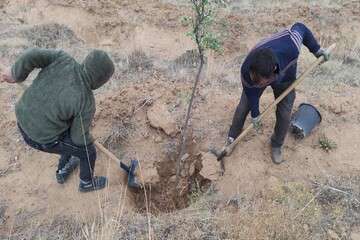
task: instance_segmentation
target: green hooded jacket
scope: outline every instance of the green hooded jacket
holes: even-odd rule
[[[12,67],[12,76],[18,83],[23,82],[34,69],[40,68],[41,70],[34,80],[30,87],[26,89],[21,98],[16,105],[16,115],[18,123],[26,134],[33,140],[41,144],[50,143],[57,140],[64,132],[70,130],[71,139],[77,145],[82,146],[94,142],[89,132],[90,126],[95,113],[95,100],[92,90],[99,88],[110,79],[114,71],[114,65],[112,61],[104,51],[98,50],[92,51],[86,58],[82,64],[80,64],[68,54],[62,51],[45,49],[30,49],[25,52],[15,63]]]

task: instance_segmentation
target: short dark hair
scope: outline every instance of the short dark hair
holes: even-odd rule
[[[250,64],[250,71],[254,74],[259,76],[263,78],[269,78],[273,76],[277,65],[277,61],[274,53],[271,49],[267,48],[261,48],[263,49],[258,49],[253,51],[251,54],[252,54]]]

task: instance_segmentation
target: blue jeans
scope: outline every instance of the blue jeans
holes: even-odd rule
[[[33,148],[47,153],[57,154],[60,155],[58,166],[58,170],[62,169],[72,156],[80,158],[80,179],[84,181],[88,181],[92,179],[94,169],[95,165],[96,155],[96,149],[93,143],[86,146],[79,146],[74,144],[71,139],[69,131],[66,132],[59,136],[58,140],[50,143],[45,144],[41,144],[34,141],[25,133],[19,125],[18,126],[20,131],[26,143]]]

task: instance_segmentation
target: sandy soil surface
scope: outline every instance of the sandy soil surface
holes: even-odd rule
[[[185,1],[100,1],[13,0],[0,2],[0,59],[5,64],[11,64],[23,50],[30,47],[48,47],[63,48],[81,62],[91,48],[101,48],[110,52],[118,68],[110,84],[96,92],[97,110],[92,133],[121,159],[128,163],[132,157],[140,160],[142,177],[153,189],[148,192],[153,212],[166,212],[187,206],[184,200],[168,194],[170,186],[174,185],[175,161],[180,134],[178,130],[182,124],[190,94],[197,62],[190,50],[194,48],[192,41],[184,35],[187,30],[178,20],[190,9]],[[198,92],[191,123],[190,156],[186,174],[198,175],[201,170],[195,163],[202,160],[198,153],[207,153],[210,146],[222,147],[224,143],[241,91],[239,76],[239,67],[248,50],[260,39],[296,21],[303,21],[310,27],[323,46],[336,42],[338,46],[331,61],[318,68],[297,91],[296,107],[303,102],[315,105],[322,114],[323,121],[305,140],[297,140],[291,135],[287,138],[284,154],[286,162],[278,166],[270,161],[269,141],[275,122],[274,114],[264,120],[264,130],[262,134],[250,133],[226,160],[226,175],[212,178],[216,191],[226,198],[241,194],[260,198],[269,188],[269,183],[275,178],[283,182],[292,181],[307,183],[317,178],[330,179],[334,176],[349,176],[360,172],[360,113],[360,41],[357,29],[360,22],[360,4],[357,0],[332,3],[311,1],[307,4],[289,0],[286,4],[263,4],[258,6],[256,2],[232,1],[229,7],[222,10],[219,17],[223,23],[216,26],[223,33],[224,51],[221,55],[209,53],[207,67]],[[7,235],[22,229],[27,225],[36,225],[59,216],[68,216],[80,221],[96,218],[102,212],[115,212],[120,215],[128,211],[140,211],[144,210],[143,197],[126,189],[126,175],[113,163],[101,153],[96,164],[96,174],[108,176],[110,184],[106,190],[88,194],[80,194],[77,190],[78,182],[77,171],[64,186],[57,184],[55,178],[57,156],[38,152],[26,146],[17,131],[14,106],[22,91],[20,87],[0,84],[0,202],[6,210],[0,217],[0,234]],[[173,134],[167,134],[161,129],[154,129],[147,113],[157,104],[162,105],[153,111],[165,117],[158,123],[173,129]],[[315,59],[304,46],[300,61],[299,73],[309,66]],[[319,138],[324,135],[337,144],[337,149],[326,152],[319,147]],[[261,98],[261,108],[265,109],[274,99],[269,88]]]

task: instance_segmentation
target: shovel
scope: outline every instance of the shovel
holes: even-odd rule
[[[312,70],[313,70],[319,65],[324,62],[324,57],[322,56],[314,62],[295,82],[291,85],[274,101],[273,101],[259,117],[260,121],[261,120],[265,117],[274,109],[277,104],[281,101],[296,87],[309,75]],[[225,165],[224,158],[232,153],[237,144],[245,137],[250,130],[252,130],[253,126],[251,123],[234,141],[234,142],[229,145],[226,145],[219,151],[215,149],[210,149],[210,152],[214,154],[217,158],[218,162],[219,160],[221,164],[221,171],[222,175],[224,174],[225,170]],[[336,46],[336,44],[332,44],[326,51],[330,53]]]
[[[131,188],[141,188],[141,185],[138,183],[136,175],[136,171],[138,167],[139,163],[138,160],[131,160],[130,166],[127,165],[122,162],[112,153],[101,144],[99,142],[95,141],[94,143],[96,147],[108,157],[114,161],[127,173],[128,177],[128,186]]]

